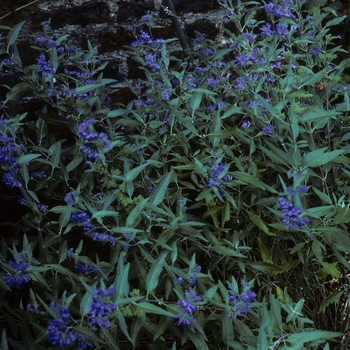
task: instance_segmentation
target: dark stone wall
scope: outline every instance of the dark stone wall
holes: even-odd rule
[[[43,32],[41,23],[51,18],[51,26],[53,31],[49,34],[55,38],[68,34],[75,45],[86,48],[88,39],[97,48],[100,60],[109,62],[105,72],[105,77],[117,79],[121,87],[126,86],[127,79],[134,79],[142,76],[142,71],[136,68],[140,65],[128,57],[125,47],[135,40],[134,30],[142,25],[141,17],[149,11],[154,11],[157,15],[157,22],[162,28],[152,29],[153,38],[177,38],[176,33],[172,24],[171,18],[165,11],[161,0],[66,0],[46,1],[40,0],[28,6],[28,0],[10,0],[11,6],[0,8],[1,25],[12,26],[24,20],[26,21],[18,40],[17,44],[24,67],[35,63],[39,52],[31,48],[37,37],[47,37],[48,34]],[[195,36],[195,31],[206,33],[209,38],[215,39],[219,31],[216,25],[223,20],[225,12],[218,4],[216,0],[173,0],[176,13],[180,18],[183,29],[189,38]],[[0,76],[3,83],[13,86],[16,82],[16,77],[2,72]],[[172,50],[180,52],[181,47],[178,41],[172,44]],[[0,29],[4,36],[8,35],[6,31]],[[9,15],[10,10],[14,11]],[[16,11],[19,7],[24,7]]]

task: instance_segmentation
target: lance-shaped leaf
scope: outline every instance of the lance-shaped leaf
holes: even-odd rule
[[[150,201],[153,205],[157,205],[162,202],[165,196],[165,195],[173,174],[173,173],[172,169],[170,172],[162,177],[156,186],[152,191],[152,193],[150,197]]]
[[[324,153],[328,148],[329,147],[325,147],[323,148],[314,150],[304,155],[303,162],[303,166],[306,167],[317,167],[328,163],[332,161],[344,152],[343,150],[337,150]]]
[[[165,263],[166,255],[167,257],[167,252],[163,252],[159,257],[152,265],[152,266],[148,274],[146,280],[146,282],[147,298],[149,293],[150,293],[157,287],[159,278]]]

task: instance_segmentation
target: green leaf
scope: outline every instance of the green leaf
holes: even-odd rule
[[[203,299],[205,300],[212,299],[215,295],[217,291],[218,287],[218,285],[215,285],[211,287],[204,293]]]
[[[127,325],[125,321],[125,319],[122,313],[120,312],[118,312],[117,317],[117,321],[120,328],[124,334],[129,340],[132,344],[133,345],[135,345],[132,339],[129,334]]]
[[[343,294],[344,294],[345,290],[341,290],[332,293],[327,297],[323,301],[319,309],[318,313],[320,313],[324,311],[327,306],[333,303],[338,302]]]
[[[276,236],[276,234],[275,234],[270,231],[269,230],[265,223],[263,222],[259,216],[249,211],[246,211],[249,216],[250,220],[260,229],[266,234],[269,236]]]
[[[319,330],[314,330],[312,331],[303,331],[292,334],[288,336],[285,340],[291,343],[295,346],[296,345],[301,346],[306,343],[312,341],[325,339],[324,340],[340,337],[344,333]],[[301,349],[302,347],[298,348]]]
[[[97,219],[102,218],[106,216],[118,216],[119,214],[119,213],[112,210],[99,210],[101,211],[97,211],[92,215],[91,219]]]
[[[319,241],[315,239],[312,243],[312,250],[319,262],[322,262],[323,260],[324,255],[322,251],[322,250],[326,250],[323,244],[319,242]]]
[[[266,142],[266,145],[270,148],[265,147],[261,147],[261,150],[272,160],[276,163],[278,164],[287,165],[293,165],[293,160],[290,156],[290,155],[268,142]]]
[[[157,205],[161,203],[164,199],[166,192],[170,182],[173,175],[173,171],[171,170],[168,174],[164,175],[163,176],[152,191],[150,198],[150,203],[154,205]]]
[[[144,199],[135,206],[129,214],[126,220],[125,226],[130,227],[136,226],[137,222],[138,222],[137,218],[139,218],[140,214],[144,208],[147,203],[149,199],[150,198],[145,198],[147,199]]]
[[[22,21],[14,26],[10,31],[7,36],[7,51],[9,54],[9,48],[14,44],[18,37],[19,33],[26,21]]]
[[[146,313],[155,314],[170,317],[174,317],[174,314],[170,313],[170,312],[155,305],[147,302],[140,302],[142,303],[138,303],[137,306],[139,308]]]
[[[9,350],[7,339],[6,333],[6,329],[4,328],[2,332],[1,341],[1,350]]]
[[[325,147],[321,149],[317,149],[305,154],[303,158],[303,166],[306,167],[317,167],[328,163],[334,160],[337,156],[338,156],[345,152],[342,150],[337,150],[329,152],[324,153],[328,148],[329,147]]]
[[[193,343],[195,346],[197,350],[209,350],[206,340],[205,335],[203,338],[203,334],[201,334],[198,332],[195,333],[190,331],[189,338]]]
[[[176,262],[178,253],[178,243],[176,240],[171,246],[171,259],[173,266],[175,262]]]
[[[236,130],[235,128],[226,128],[228,129],[214,131],[209,134],[210,137],[214,139],[221,139],[228,138],[233,135],[235,134]]]
[[[318,196],[322,201],[330,205],[332,205],[332,201],[330,197],[316,188],[314,187],[312,187],[313,190]]]
[[[344,15],[344,16],[336,18],[332,18],[334,19],[327,21],[329,22],[326,22],[325,28],[332,26],[333,26],[337,25],[344,21],[347,17],[347,15]]]
[[[271,308],[271,312],[274,317],[275,321],[280,329],[282,330],[283,329],[283,325],[281,313],[281,308],[279,304],[273,295],[274,294],[270,294],[270,300]]]
[[[74,211],[75,209],[70,205],[66,205],[68,206],[56,206],[50,209],[49,211],[55,213],[63,213],[70,212],[70,213]]]
[[[326,110],[317,106],[310,106],[305,109],[302,113],[300,117],[300,121],[304,123],[308,122],[312,122],[319,121],[325,118],[335,118],[339,113],[336,109],[334,110]]]
[[[52,172],[53,174],[53,170],[58,167],[60,161],[61,153],[61,146],[64,141],[65,140],[60,140],[51,146],[48,150],[51,156],[52,168]]]
[[[92,301],[92,294],[87,291],[86,290],[85,294],[80,303],[80,313],[81,317],[83,317],[87,315],[89,313],[90,309],[90,305]]]
[[[58,251],[59,263],[59,264],[64,261],[67,257],[68,250],[67,247],[67,241],[64,241],[64,242],[60,247]]]
[[[29,154],[25,155],[21,155],[16,161],[16,163],[20,164],[29,162],[41,156],[41,154]]]
[[[27,163],[22,163],[21,168],[21,174],[24,181],[26,185],[26,188],[29,188],[27,187],[29,180],[29,175],[28,168],[26,164]]]
[[[332,264],[324,262],[321,262],[322,267],[326,270],[326,272],[330,274],[333,277],[337,279],[340,277],[341,273],[336,267],[335,268],[336,263],[332,263]]]
[[[350,221],[350,208],[347,206],[346,206],[340,210],[337,214],[335,218],[335,223],[338,224],[342,223],[346,223]]]
[[[32,88],[29,83],[25,82],[20,82],[12,88],[12,90],[6,94],[6,98],[10,101],[19,99],[24,96],[27,95],[32,92]]]
[[[231,248],[230,248],[223,246],[215,246],[211,248],[218,253],[224,256],[229,256],[242,258],[246,258],[246,256],[242,254]]]
[[[123,115],[127,115],[129,112],[129,110],[125,109],[117,109],[115,110],[109,111],[107,115],[108,118],[113,118],[118,117]]]
[[[262,182],[251,175],[243,172],[242,172],[235,171],[231,173],[234,178],[241,181],[245,182],[254,186],[255,187],[265,190],[266,190],[277,195],[278,191]]]
[[[117,298],[125,297],[129,292],[129,284],[128,279],[129,273],[130,263],[128,263],[124,265],[121,258],[120,258],[118,262],[118,273],[116,277],[115,285]]]
[[[233,322],[231,317],[225,312],[222,315],[221,319],[222,327],[222,339],[224,343],[224,344],[228,346],[228,342],[229,343],[234,341],[234,337]]]
[[[166,255],[167,257],[167,252],[163,252],[155,262],[153,263],[151,268],[147,276],[146,283],[147,297],[149,293],[150,293],[157,287],[159,278],[165,263]]]
[[[192,112],[192,115],[198,108],[199,107],[202,100],[202,97],[203,93],[201,93],[195,90],[192,95],[190,102],[190,108]]]
[[[68,173],[75,169],[83,160],[84,159],[83,157],[79,155],[75,155],[72,161],[67,165],[66,169]]]
[[[75,89],[78,95],[79,94],[80,94],[91,91],[104,86],[104,84],[89,84],[87,85],[83,85],[85,86],[78,87]]]
[[[131,170],[126,173],[124,177],[124,181],[126,182],[130,182],[134,180],[149,164],[150,166],[150,162],[145,162],[147,163],[142,164]]]

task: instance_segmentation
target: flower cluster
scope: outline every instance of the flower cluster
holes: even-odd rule
[[[14,260],[9,261],[9,265],[16,271],[16,275],[8,274],[4,274],[2,277],[8,287],[14,290],[18,290],[21,288],[22,284],[26,283],[30,281],[30,277],[28,275],[23,273],[30,265],[29,263],[25,263],[24,261],[24,257],[20,254],[16,254],[14,258],[16,259]]]
[[[94,241],[100,240],[101,241],[109,241],[111,245],[115,246],[115,238],[111,235],[110,234],[105,232],[103,233],[98,232],[98,228],[96,228],[94,224],[90,222],[90,217],[88,213],[84,212],[74,211],[71,216],[71,222],[74,224],[82,224],[83,226],[84,233],[91,236]]]
[[[4,119],[0,119],[0,132],[1,130],[0,139],[0,163],[3,167],[2,168],[7,170],[3,176],[3,182],[8,186],[12,188],[15,187],[21,187],[22,183],[17,178],[20,168],[20,164],[17,164],[16,162],[18,158],[18,148],[15,144],[14,137],[9,135],[6,131],[7,128],[11,129],[11,123]]]
[[[180,299],[177,303],[180,307],[182,309],[182,313],[179,313],[174,317],[176,320],[175,324],[178,325],[182,324],[186,326],[190,324],[191,322],[195,321],[193,314],[197,309],[197,307],[194,303],[201,301],[202,299],[196,292],[195,290],[186,290],[185,293],[185,299]]]
[[[265,6],[265,12],[271,16],[274,16],[282,18],[295,18],[295,16],[292,12],[292,9],[294,5],[294,0],[282,0],[280,4],[277,4],[281,1],[276,1],[268,3]]]
[[[223,196],[224,194],[222,189],[225,181],[233,179],[232,178],[232,176],[227,174],[223,176],[223,174],[226,169],[226,165],[223,163],[216,164],[215,166],[212,166],[212,162],[208,162],[210,163],[206,164],[212,167],[208,170],[209,181],[205,184],[207,188],[216,187],[218,190],[220,195]]]
[[[290,195],[303,194],[307,193],[307,192],[309,188],[309,187],[305,185],[301,185],[300,187],[296,188],[290,188],[290,187],[286,189],[287,193]]]
[[[231,291],[229,291],[229,302],[233,305],[232,309],[233,317],[235,318],[238,316],[242,316],[244,317],[250,308],[251,306],[251,302],[255,299],[256,295],[255,291],[250,290],[246,290],[248,291],[245,291],[240,294],[236,294]]]
[[[93,264],[84,264],[78,263],[76,264],[75,264],[74,268],[77,273],[85,274],[94,273],[96,274],[100,272],[100,270]]]
[[[142,30],[141,30],[137,40],[130,44],[132,45],[130,46],[137,47],[141,45],[152,46],[158,47],[163,45],[164,41],[163,39],[159,39],[153,40],[149,34]]]
[[[88,314],[88,322],[90,326],[98,325],[102,330],[111,326],[111,318],[113,318],[113,314],[117,307],[113,299],[115,289],[113,284],[106,290],[100,288],[96,288],[92,296],[92,301],[89,306],[90,310]]]
[[[44,53],[42,53],[37,59],[37,63],[39,72],[42,72],[43,76],[47,77],[50,73],[54,73],[55,71],[55,70],[52,66],[51,67],[47,61]]]
[[[57,306],[53,301],[50,305],[53,312],[56,314],[56,318],[49,320],[47,328],[48,332],[48,336],[47,338],[48,342],[59,347],[62,347],[70,345],[76,345],[80,349],[86,349],[94,346],[93,344],[85,339],[82,335],[78,334],[70,329],[69,324],[71,317],[70,313],[67,306]]]
[[[105,133],[101,132],[99,133],[95,131],[93,126],[96,122],[96,120],[92,118],[83,122],[79,124],[78,132],[84,142],[89,143],[94,142],[93,146],[84,144],[81,148],[82,152],[86,155],[89,161],[92,161],[101,156],[100,152],[94,150],[94,147],[97,147],[99,149],[104,148],[111,149],[111,144]]]
[[[278,22],[274,29],[272,28],[270,23],[267,23],[260,28],[262,36],[280,35],[283,36],[287,36],[289,32],[288,30],[288,26],[286,23],[282,22]]]
[[[301,218],[302,211],[301,208],[296,208],[291,201],[289,201],[284,197],[279,197],[278,199],[278,203],[282,211],[282,219],[285,226],[288,230],[293,228],[298,229],[302,228],[303,226],[307,226],[311,220],[307,217]]]

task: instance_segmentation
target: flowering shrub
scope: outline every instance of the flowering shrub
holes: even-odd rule
[[[44,36],[32,44],[38,51],[37,63],[23,68],[15,41],[23,23],[10,29],[3,52],[7,54],[0,66],[21,73],[22,81],[8,91],[1,101],[0,138],[1,177],[4,184],[21,192],[19,203],[28,211],[13,228],[17,241],[1,240],[1,306],[2,347],[41,349],[66,347],[77,349],[229,349],[315,349],[322,345],[325,350],[346,331],[347,298],[349,290],[347,281],[350,210],[347,196],[349,169],[349,86],[342,75],[350,61],[348,57],[337,63],[338,55],[348,56],[347,50],[335,45],[337,38],[329,30],[344,20],[333,8],[303,0],[282,0],[273,2],[246,2],[233,7],[231,1],[220,3],[227,10],[217,43],[213,46],[201,33],[193,40],[190,55],[179,60],[167,52],[168,41],[152,37],[153,16],[148,32],[141,28],[129,47],[130,55],[139,62],[146,77],[129,86],[136,98],[125,106],[110,99],[113,80],[102,76],[105,64],[96,59],[96,52],[90,43],[86,52],[72,45],[67,36],[53,38],[47,23]],[[30,115],[20,107],[28,99],[40,101],[42,107]],[[220,47],[221,40],[230,43],[228,47]],[[229,30],[229,23],[236,26],[234,33]]]

